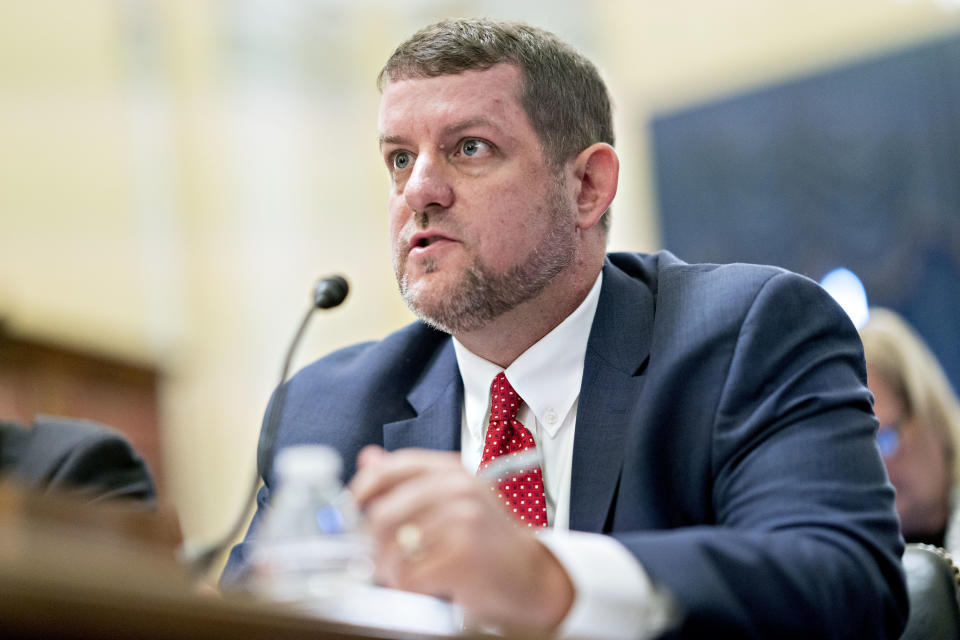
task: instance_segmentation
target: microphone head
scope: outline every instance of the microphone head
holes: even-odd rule
[[[335,307],[342,303],[346,297],[349,289],[347,281],[342,277],[338,275],[334,275],[321,279],[317,284],[314,291],[314,304],[316,308],[323,309],[327,309]]]

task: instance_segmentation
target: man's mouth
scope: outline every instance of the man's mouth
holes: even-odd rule
[[[440,236],[431,236],[419,238],[414,246],[416,247],[423,248],[429,246],[435,242],[442,240],[446,240],[447,238]]]
[[[424,250],[434,245],[439,244],[454,242],[453,238],[442,234],[430,233],[420,233],[413,236],[410,241],[410,251]]]

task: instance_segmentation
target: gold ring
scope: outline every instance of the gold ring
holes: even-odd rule
[[[420,527],[411,523],[407,523],[400,526],[397,530],[395,536],[397,545],[408,559],[415,560],[419,558],[423,553],[422,534]]]

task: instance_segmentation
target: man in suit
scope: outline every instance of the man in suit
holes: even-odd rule
[[[276,446],[321,442],[338,448],[376,543],[377,575],[384,585],[451,598],[478,620],[511,630],[585,637],[644,637],[666,628],[665,602],[673,603],[682,614],[675,632],[689,637],[897,637],[907,612],[899,557],[902,550],[891,490],[873,441],[874,423],[857,333],[842,312],[815,283],[776,268],[686,264],[669,254],[605,254],[609,209],[617,188],[618,172],[607,90],[592,64],[550,33],[522,25],[460,19],[426,27],[397,49],[381,73],[380,146],[390,179],[389,216],[395,269],[402,296],[422,320],[379,341],[343,349],[309,366],[290,381]],[[502,456],[527,448],[537,451],[539,464],[491,483],[474,474]],[[233,550],[228,571],[244,566],[248,547],[244,543]],[[252,537],[275,478],[263,468],[265,484]]]
[[[136,453],[122,433],[100,424],[85,420],[38,415],[29,429],[12,421],[0,421],[0,477],[7,477],[24,486],[44,492],[73,493],[90,502],[99,502],[109,500],[129,500],[153,506],[156,500],[155,487],[150,473],[143,459]]]

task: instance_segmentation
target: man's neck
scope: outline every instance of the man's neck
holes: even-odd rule
[[[481,329],[454,335],[460,342],[473,353],[505,369],[518,357],[556,327],[582,303],[593,285],[603,263],[597,266],[581,264],[557,276],[540,294],[492,320]]]

